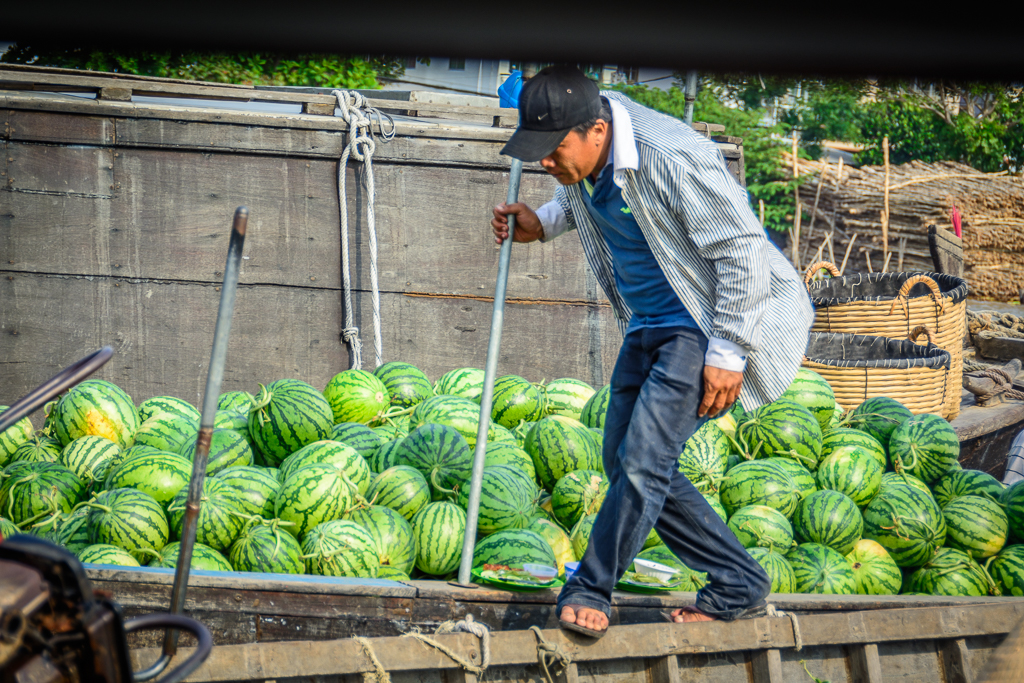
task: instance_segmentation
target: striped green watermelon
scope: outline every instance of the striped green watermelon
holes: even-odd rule
[[[849,595],[856,593],[856,584],[853,569],[842,554],[826,546],[816,543],[802,543],[791,550],[786,556],[794,571],[796,593],[803,593]]]
[[[95,435],[110,439],[124,449],[131,445],[140,423],[138,413],[132,400],[123,390],[109,382],[97,379],[87,379],[74,387],[57,401],[48,416],[57,437],[63,446],[84,435]]]
[[[128,552],[140,562],[144,556],[143,549],[161,550],[169,539],[169,525],[162,505],[148,493],[132,488],[118,488],[100,493],[96,498],[88,503],[91,510],[88,521],[91,542],[114,545]]]
[[[379,559],[374,539],[364,527],[352,521],[338,519],[319,524],[303,537],[301,547],[306,564],[306,573],[323,576],[375,578]]]
[[[834,393],[829,383],[817,373],[805,368],[800,368],[788,389],[782,394],[781,398],[793,400],[806,408],[817,420],[823,433],[831,425],[836,406]]]
[[[402,571],[390,566],[382,566],[377,568],[377,578],[400,582],[405,581],[410,581],[410,574]]]
[[[566,531],[556,522],[541,516],[536,516],[526,528],[537,533],[549,544],[555,558],[560,577],[565,574],[565,563],[576,561],[572,548],[572,543]]]
[[[353,497],[364,494],[369,487],[372,476],[369,465],[353,448],[332,440],[324,440],[308,444],[291,455],[282,462],[278,472],[278,478],[282,483],[297,470],[309,464],[329,464],[337,466],[351,484]]]
[[[400,437],[393,440],[382,443],[366,461],[372,473],[379,473],[398,465],[400,461],[398,456],[399,452],[399,448],[405,437]]]
[[[791,517],[801,499],[801,493],[791,475],[771,459],[742,462],[728,470],[720,488],[720,500],[727,513],[731,515],[741,508],[750,505],[766,505],[777,510],[787,517]]]
[[[921,566],[945,541],[947,530],[941,511],[926,489],[922,491],[915,485],[894,482],[888,485],[883,484],[879,494],[863,511],[864,525],[864,537],[877,541],[888,551],[898,566],[903,567]]]
[[[82,549],[76,555],[82,564],[134,567],[141,567],[140,563],[132,555],[120,548],[109,544],[93,544]]]
[[[552,415],[539,420],[529,432],[524,449],[529,453],[532,459],[540,482],[546,490],[552,491],[556,483],[565,475],[573,471],[583,469],[603,471],[603,460],[589,431],[582,423],[562,415]]]
[[[218,396],[217,411],[239,412],[248,413],[252,406],[254,397],[246,391],[236,390],[222,393]]]
[[[609,482],[606,476],[598,470],[590,469],[573,470],[559,479],[552,492],[552,510],[557,520],[567,529],[572,529],[582,516],[595,514],[599,511],[607,493]]]
[[[394,509],[407,520],[411,520],[417,512],[430,502],[430,488],[424,476],[415,468],[400,465],[386,469],[375,477],[365,495],[366,499],[374,504]]]
[[[12,522],[4,517],[0,516],[0,541],[23,532]]]
[[[143,422],[157,415],[166,414],[184,417],[198,425],[201,417],[200,411],[187,401],[171,396],[157,396],[143,401],[138,408],[139,420]],[[249,409],[247,404],[244,409]]]
[[[850,552],[863,535],[864,525],[860,511],[853,500],[840,492],[831,490],[822,490],[807,496],[799,505],[793,517],[793,526],[797,540],[802,543],[817,543],[831,548],[844,556]]]
[[[482,395],[485,371],[475,368],[459,368],[450,371],[441,376],[434,385],[433,390],[435,395],[440,396],[445,395],[466,398],[479,403]]]
[[[213,571],[232,571],[232,566],[221,552],[196,541],[193,545],[190,570]],[[166,568],[176,568],[180,554],[180,542],[171,542],[158,551],[149,550],[146,554],[150,559],[147,566]]]
[[[370,429],[381,439],[385,441],[401,438],[408,435],[410,427],[410,415],[399,415],[385,418],[384,422]]]
[[[17,423],[0,434],[0,468],[4,467],[11,461],[11,457],[18,446],[31,438],[34,432],[33,426],[29,418],[25,417],[18,421]],[[0,406],[0,414],[7,410],[9,406]]]
[[[253,451],[246,439],[237,431],[223,429],[214,429],[212,433],[206,470],[207,476],[213,476],[231,467],[248,466],[253,464],[254,456]],[[181,455],[191,461],[195,460],[196,440],[189,440],[180,450]]]
[[[196,541],[225,553],[244,528],[247,518],[244,505],[239,499],[235,489],[217,478],[205,478],[202,483],[201,502],[197,522]],[[188,486],[178,492],[168,506],[168,514],[172,539],[181,540],[188,492]]]
[[[390,397],[390,404],[404,408],[411,407],[434,395],[433,387],[424,373],[414,366],[408,363],[394,361],[379,366],[373,373],[384,385]]]
[[[978,470],[964,469],[950,471],[932,485],[932,493],[938,505],[943,507],[957,497],[967,495],[988,497],[998,502],[1006,487],[991,475]]]
[[[526,451],[516,445],[503,442],[487,443],[485,451],[485,467],[497,465],[509,465],[524,471],[532,480],[536,480],[536,471],[532,459]]]
[[[902,580],[902,573],[885,548],[875,541],[868,539],[860,539],[845,557],[853,569],[858,594],[873,595],[897,595],[900,591]]]
[[[36,468],[36,464],[27,462],[14,462],[5,467],[0,474],[0,512],[5,512],[8,506],[8,494],[11,488],[18,479],[33,473]]]
[[[328,383],[323,393],[333,412],[333,423],[350,422],[368,424],[380,422],[392,400],[383,382],[373,374],[363,370],[353,368],[338,373]]]
[[[823,460],[831,455],[848,450],[855,450],[867,452],[875,459],[884,470],[887,465],[887,460],[885,448],[877,439],[866,432],[856,429],[842,427],[833,429],[823,436],[821,458]]]
[[[728,516],[720,501],[719,496],[715,493],[701,493],[715,512],[721,518],[723,522],[727,522]]]
[[[14,462],[41,463],[46,462],[55,463],[60,462],[60,454],[63,448],[59,440],[45,436],[40,433],[34,435],[28,440],[20,444],[14,451],[10,460]]]
[[[362,424],[350,422],[337,423],[333,428],[330,439],[344,444],[352,448],[363,457],[368,459],[386,440],[372,429]]]
[[[893,430],[888,445],[890,463],[895,471],[899,472],[904,470],[928,484],[938,481],[956,462],[960,451],[960,443],[956,433],[946,420],[936,415],[922,413],[906,420]]]
[[[849,426],[864,431],[876,439],[882,446],[888,450],[889,439],[892,433],[900,424],[913,417],[913,413],[896,400],[886,397],[878,397],[865,400],[846,417]]]
[[[796,579],[793,567],[784,555],[768,547],[749,547],[748,552],[762,567],[768,575],[771,581],[771,593],[796,593]]]
[[[759,505],[750,505],[740,509],[728,520],[728,525],[744,548],[761,547],[776,549],[785,552],[793,545],[794,539],[793,528],[787,518],[779,512],[770,507]]]
[[[502,426],[492,422],[489,430],[488,443],[505,444],[522,448],[518,439],[512,431]]]
[[[255,466],[240,466],[226,469],[218,473],[215,478],[232,488],[242,508],[243,513],[251,516],[256,515],[269,519],[274,517],[274,502],[282,484],[275,475],[274,470]]]
[[[907,579],[906,592],[948,596],[985,596],[996,591],[996,587],[982,568],[967,554],[952,548],[939,548],[930,559]]]
[[[594,440],[596,448],[598,452],[603,454],[604,444],[604,431],[596,428],[588,428],[590,431]]]
[[[989,498],[981,496],[968,495],[957,497],[941,509],[947,528],[946,545],[964,552],[977,560],[993,556],[1001,550],[1007,541],[1008,527],[1007,517],[1001,506]]]
[[[790,399],[780,399],[765,405],[746,415],[737,428],[738,441],[744,443],[748,457],[787,457],[792,458],[812,471],[816,469],[821,452],[822,432],[817,420],[805,407]]]
[[[1024,538],[1024,479],[1006,488],[1001,495],[999,501],[1003,506],[1007,514],[1009,529],[1012,535],[1019,539]],[[0,503],[2,503],[2,496],[0,496]]]
[[[544,414],[544,403],[541,391],[527,380],[519,376],[513,375],[506,375],[495,380],[494,384],[492,410],[491,416],[493,421],[507,428],[511,428],[519,424],[522,420],[535,421],[541,418]]]
[[[41,463],[26,463],[26,469],[8,467],[4,472],[12,474],[4,484],[4,489],[0,497],[0,508],[10,521],[21,526],[37,521],[56,512],[68,513],[81,501],[85,493],[85,484],[68,469],[58,463],[45,462]]]
[[[238,432],[244,436],[248,442],[252,445],[251,437],[248,432],[248,412],[238,412],[218,410],[215,414],[214,423],[214,427],[221,429],[229,429]]]
[[[457,430],[463,437],[471,449],[475,447],[481,410],[480,405],[469,399],[445,395],[440,395],[428,399],[415,406],[409,418],[409,428],[413,430],[425,424],[438,424],[450,426]],[[488,440],[493,439],[495,432],[494,427],[496,423],[490,422],[488,429]]]
[[[1020,597],[1024,596],[1024,545],[1020,544],[1005,546],[988,567],[990,574],[997,584],[1001,595],[1007,596]]]
[[[587,549],[593,527],[597,517],[597,513],[583,515],[572,528],[570,534],[574,555],[581,560],[582,560]]]
[[[604,386],[595,393],[585,404],[580,416],[579,421],[585,425],[592,428],[604,429],[607,410],[610,400],[611,384]]]
[[[198,422],[189,418],[173,414],[162,413],[153,416],[141,423],[135,435],[135,445],[147,445],[163,451],[178,453],[190,442],[194,443],[198,433]]]
[[[374,505],[367,508],[361,508],[348,513],[345,518],[361,525],[367,530],[374,541],[378,556],[379,565],[393,567],[407,574],[411,571],[415,564],[417,549],[412,525],[397,511],[385,506]]]
[[[295,471],[283,483],[275,499],[275,517],[295,525],[286,527],[287,531],[299,538],[318,525],[333,520],[339,519],[355,502],[352,490],[343,472],[333,464],[309,464]]]
[[[109,470],[105,486],[108,490],[128,487],[135,488],[152,496],[162,505],[167,504],[177,492],[187,485],[192,473],[192,462],[178,454],[167,452],[158,452],[151,455],[145,454],[127,458]]]
[[[230,565],[235,571],[286,574],[304,574],[306,567],[302,557],[303,551],[295,537],[280,529],[280,520],[270,520],[264,523],[248,524],[232,545],[228,554]]]
[[[732,449],[729,438],[715,421],[707,421],[688,439],[678,460],[678,468],[700,492],[716,491],[725,473],[727,459]]]
[[[76,553],[90,544],[89,536],[88,517],[91,510],[86,506],[78,506],[69,513],[59,511],[44,519],[32,525],[32,532],[39,536],[68,549],[71,553]]]
[[[431,487],[432,499],[438,501],[454,494],[456,489],[469,479],[472,471],[472,452],[466,441],[456,429],[448,425],[436,424],[424,424],[412,430],[408,436],[398,446],[395,454],[399,464],[413,467],[422,473]]]
[[[115,462],[121,450],[115,443],[102,437],[87,435],[71,441],[61,452],[59,461],[85,482],[104,482],[111,463]]]
[[[479,504],[478,530],[480,534],[488,534],[496,531],[525,528],[536,514],[539,491],[535,482],[524,471],[508,465],[484,467]],[[464,486],[459,491],[458,502],[464,509],[468,508],[469,486]]]
[[[548,542],[537,532],[525,529],[511,529],[494,533],[480,540],[473,549],[473,567],[481,567],[485,564],[504,565],[514,569],[522,569],[524,564],[533,563],[555,568],[558,562]]]
[[[773,457],[765,460],[765,462],[770,462],[790,475],[794,485],[794,489],[801,500],[818,490],[815,475],[802,465],[790,458],[784,457]]]
[[[260,393],[255,399],[249,415],[249,431],[258,450],[267,460],[268,465],[277,466],[289,455],[304,446],[315,441],[329,439],[335,421],[331,406],[321,393],[305,382],[293,379],[282,379],[261,387]]]
[[[544,415],[559,414],[580,420],[582,412],[587,402],[596,392],[592,386],[580,380],[572,378],[560,378],[548,383],[544,389],[545,409]]]
[[[857,446],[850,448],[838,449],[820,462],[816,476],[816,480],[819,488],[833,490],[850,497],[857,506],[863,508],[872,500],[879,490],[884,472],[884,468],[870,452]]]
[[[455,503],[439,501],[430,503],[421,508],[412,519],[413,533],[417,547],[416,568],[428,575],[442,576],[450,573],[459,566],[466,525],[466,513]]]
[[[879,494],[893,487],[904,486],[909,486],[930,497],[932,496],[931,491],[925,483],[913,476],[905,472],[901,473],[887,472],[883,475],[879,490]]]

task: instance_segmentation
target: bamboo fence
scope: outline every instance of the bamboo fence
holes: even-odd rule
[[[800,268],[831,252],[843,255],[853,243],[844,274],[856,272],[905,271],[934,271],[927,243],[927,226],[933,224],[952,230],[948,213],[953,202],[961,210],[965,255],[965,276],[970,286],[971,297],[1004,301],[1017,300],[1024,285],[1024,179],[1002,173],[988,174],[955,162],[914,162],[888,167],[867,165],[857,168],[800,159],[799,175],[814,175],[800,186],[800,199],[805,211],[812,215],[802,226],[799,249]],[[792,169],[792,153],[782,151],[788,169]],[[883,243],[883,232],[887,233],[888,244]],[[887,251],[889,264],[885,269]]]

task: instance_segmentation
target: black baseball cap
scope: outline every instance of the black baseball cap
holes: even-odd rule
[[[523,85],[519,99],[520,118],[518,128],[500,152],[526,162],[538,161],[553,153],[571,129],[598,116],[601,111],[600,93],[597,84],[573,66],[551,66],[543,69]]]

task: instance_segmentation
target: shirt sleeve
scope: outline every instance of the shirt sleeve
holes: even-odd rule
[[[554,199],[535,210],[543,228],[543,233],[542,242],[547,242],[564,233],[568,230],[568,222],[565,212],[557,199]]]
[[[711,337],[709,341],[705,357],[705,365],[735,372],[744,372],[746,364],[747,350],[738,344],[724,339]]]

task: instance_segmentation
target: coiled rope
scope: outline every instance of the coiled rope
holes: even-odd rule
[[[557,668],[555,675],[565,670],[572,662],[572,657],[560,647],[547,641],[538,626],[531,626],[529,630],[535,633],[538,641],[537,646],[538,661],[547,683],[554,683],[554,677],[551,670]]]
[[[411,637],[433,647],[447,656],[466,670],[481,678],[490,663],[490,632],[486,625],[475,621],[472,615],[467,615],[465,619],[457,622],[447,621],[441,624],[436,631],[435,635],[441,635],[458,632],[465,632],[476,636],[481,642],[481,664],[478,666],[463,657],[450,648],[429,637],[419,633],[407,633],[402,637]]]
[[[1014,378],[1006,371],[1000,367],[992,366],[982,370],[968,372],[968,376],[975,377],[985,377],[990,379],[997,385],[993,391],[983,394],[977,396],[978,403],[981,403],[1001,394],[1007,399],[1016,400],[1020,401],[1024,400],[1024,392],[1018,390],[1013,388],[1013,382]]]
[[[367,189],[367,226],[369,239],[375,361],[375,366],[382,365],[382,350],[380,308],[377,263],[377,240],[375,226],[375,189],[372,159],[375,149],[375,144],[371,127],[371,116],[376,118],[380,137],[383,142],[389,142],[395,135],[395,124],[393,118],[368,105],[363,95],[354,91],[334,90],[341,116],[348,125],[347,143],[342,152],[338,167],[339,216],[340,220],[345,321],[342,333],[345,343],[350,346],[351,368],[360,369],[362,364],[360,330],[354,325],[350,275],[346,178],[346,171],[349,157],[363,162],[363,181]],[[383,118],[390,120],[390,130],[384,131]]]
[[[772,604],[766,605],[766,615],[771,618],[777,618],[788,617],[791,622],[794,636],[795,648],[796,652],[802,651],[803,643],[797,615],[791,612],[786,612],[779,610]]]

